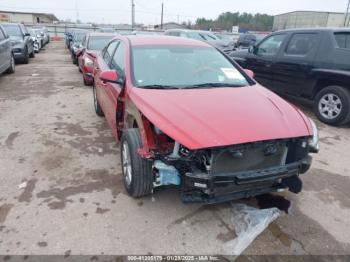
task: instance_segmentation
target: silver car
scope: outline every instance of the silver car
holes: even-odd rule
[[[35,29],[28,29],[29,32],[31,36],[34,43],[34,51],[37,53],[39,53],[42,47],[42,40],[40,36],[40,35],[37,34],[34,30]]]
[[[227,54],[231,53],[234,49],[234,45],[232,40],[232,42],[228,42],[220,39],[213,33],[209,31],[197,30],[175,29],[170,29],[164,32],[165,35],[183,37],[195,39],[202,41],[204,41],[214,46],[223,52]]]
[[[5,72],[10,73],[14,73],[15,71],[15,62],[14,57],[12,53],[12,48],[9,36],[8,35],[2,26],[0,24],[0,74],[4,73]]]

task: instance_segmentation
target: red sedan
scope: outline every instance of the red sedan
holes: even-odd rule
[[[134,197],[140,197],[152,193],[156,187],[171,185],[178,186],[183,202],[199,202],[212,203],[253,196],[288,189],[295,193],[300,192],[302,187],[300,176],[309,169],[312,160],[310,153],[318,152],[318,132],[314,123],[297,108],[257,83],[252,77],[252,72],[244,70],[218,50],[206,43],[197,40],[159,36],[120,36],[113,39],[96,58],[94,65],[94,84],[93,93],[95,110],[98,116],[105,116],[117,143],[120,143],[123,178],[127,192]]]
[[[93,64],[98,52],[102,50],[114,37],[119,34],[105,33],[89,33],[85,38],[82,43],[83,47],[77,52],[79,70],[83,75],[83,80],[85,85],[92,85],[93,81]]]

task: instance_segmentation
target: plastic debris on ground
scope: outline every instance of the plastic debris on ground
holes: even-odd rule
[[[18,186],[19,189],[23,189],[27,187],[27,181],[24,182],[19,185]]]
[[[255,238],[263,232],[268,226],[272,222],[280,216],[281,212],[278,208],[260,209],[243,204],[239,203],[232,203],[232,209],[233,215],[231,221],[234,226],[237,237],[234,239],[224,244],[223,250],[225,254],[235,255],[239,255],[253,242]]]

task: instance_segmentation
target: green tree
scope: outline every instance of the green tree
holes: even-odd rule
[[[226,12],[219,15],[217,19],[213,20],[212,19],[200,18],[196,19],[195,28],[206,30],[214,29],[219,30],[225,30],[230,31],[232,28],[232,26],[239,26],[247,30],[262,31],[271,31],[273,23],[273,16],[265,14],[252,14],[244,12],[244,13],[235,12],[235,13],[230,12]]]

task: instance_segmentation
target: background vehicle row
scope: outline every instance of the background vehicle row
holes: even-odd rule
[[[255,72],[256,78],[261,84],[280,94],[302,98],[313,101],[314,107],[314,111],[318,118],[325,123],[335,125],[346,124],[350,122],[350,29],[327,29],[307,29],[289,30],[276,32],[267,37],[258,44],[247,50],[232,52],[231,55],[242,67],[250,69]]]
[[[47,36],[45,39],[45,35],[49,33],[42,33],[44,29],[42,28],[28,28],[22,24],[18,23],[0,23],[0,74],[5,73],[3,72],[14,73],[15,71],[15,64],[20,63],[29,64],[30,58],[34,58],[36,53],[40,52],[41,48],[49,41]]]

